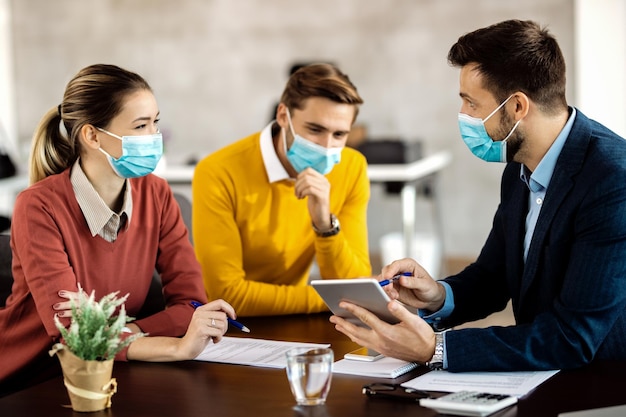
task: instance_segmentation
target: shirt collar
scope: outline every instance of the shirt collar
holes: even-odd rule
[[[80,166],[80,157],[74,164],[71,171],[71,181],[77,201],[84,215],[92,236],[99,234],[114,213],[105,203],[95,189]],[[126,227],[130,224],[133,208],[131,186],[130,181],[126,179],[123,205],[119,215],[125,213],[127,218]]]
[[[576,109],[570,106],[571,113],[565,125],[547,152],[539,163],[536,169],[529,177],[530,172],[522,163],[520,171],[520,177],[526,184],[532,192],[548,189],[549,184],[552,176],[559,156],[572,128],[576,114]]]
[[[270,183],[291,179],[290,177],[280,160],[275,149],[272,134],[272,127],[275,121],[271,121],[261,132],[260,137],[260,145],[263,162],[265,166],[266,172]],[[284,134],[281,130],[280,135]]]

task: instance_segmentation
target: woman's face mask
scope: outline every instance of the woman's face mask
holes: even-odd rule
[[[287,115],[289,127],[294,138],[294,140],[289,149],[287,149],[286,136],[284,130],[282,131],[283,141],[286,151],[287,158],[295,170],[299,173],[309,167],[323,175],[328,174],[336,164],[340,162],[343,147],[327,148],[312,142],[295,133],[290,116],[289,109],[287,109]]]
[[[144,176],[153,172],[157,165],[163,153],[163,147],[162,134],[159,132],[151,135],[129,136],[119,136],[100,128],[96,128],[99,130],[122,141],[122,157],[115,159],[100,147],[100,151],[107,155],[109,163],[117,175],[123,178],[135,178]]]
[[[512,96],[512,95],[505,100],[490,114],[485,119],[475,118],[463,113],[458,113],[458,122],[462,139],[474,155],[488,162],[507,162],[506,142],[513,133],[521,121],[521,119],[516,123],[506,137],[501,141],[495,142],[488,134],[484,124],[490,118],[500,109],[505,105]]]

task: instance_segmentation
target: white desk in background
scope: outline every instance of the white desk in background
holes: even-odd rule
[[[404,257],[412,257],[413,253],[414,238],[416,230],[416,206],[417,188],[419,184],[428,178],[434,177],[451,162],[451,154],[445,150],[420,159],[414,162],[405,164],[368,164],[368,175],[371,182],[403,182],[401,193],[403,237],[404,243]],[[438,190],[435,183],[432,189],[435,206],[435,229],[439,239],[443,237],[441,220],[439,216],[440,211]]]
[[[368,176],[371,182],[381,183],[386,182],[402,182],[401,198],[402,206],[402,221],[404,244],[404,256],[410,256],[413,252],[413,243],[416,225],[416,207],[417,185],[422,181],[437,174],[451,162],[451,154],[447,151],[442,151],[407,164],[368,164]],[[159,175],[167,180],[171,185],[190,185],[195,167],[191,166],[169,166]],[[441,238],[441,221],[436,219],[437,232]],[[434,190],[435,205],[438,204],[437,190]]]

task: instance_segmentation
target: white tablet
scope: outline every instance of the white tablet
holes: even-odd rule
[[[339,307],[339,302],[343,300],[350,302],[366,309],[373,313],[382,320],[394,324],[400,322],[397,318],[391,314],[387,308],[387,304],[391,300],[381,287],[378,281],[374,278],[356,278],[352,279],[338,279],[316,280],[311,281],[311,285],[318,292],[332,312],[336,315],[346,319],[354,324],[364,327],[367,326],[346,310]]]

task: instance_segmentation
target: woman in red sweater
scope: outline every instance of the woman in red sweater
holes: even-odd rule
[[[55,313],[68,326],[71,313],[70,302],[80,284],[86,292],[95,291],[96,299],[116,290],[122,295],[129,294],[125,305],[129,316],[136,316],[145,302],[155,268],[161,275],[166,310],[127,324],[131,331],[148,333],[149,337],[138,338],[116,360],[175,361],[195,358],[210,340],[218,343],[228,326],[227,317],[236,318],[233,308],[221,299],[207,303],[200,270],[177,204],[166,181],[151,174],[162,154],[162,138],[158,128],[159,110],[150,86],[139,75],[111,65],[92,65],[81,70],[67,85],[62,103],[44,116],[34,134],[30,165],[31,186],[16,199],[11,235],[14,284],[5,308],[0,309],[0,394],[15,390],[59,372],[58,359],[48,356],[48,350],[60,337],[54,322]],[[197,301],[206,304],[194,311],[191,301]]]

